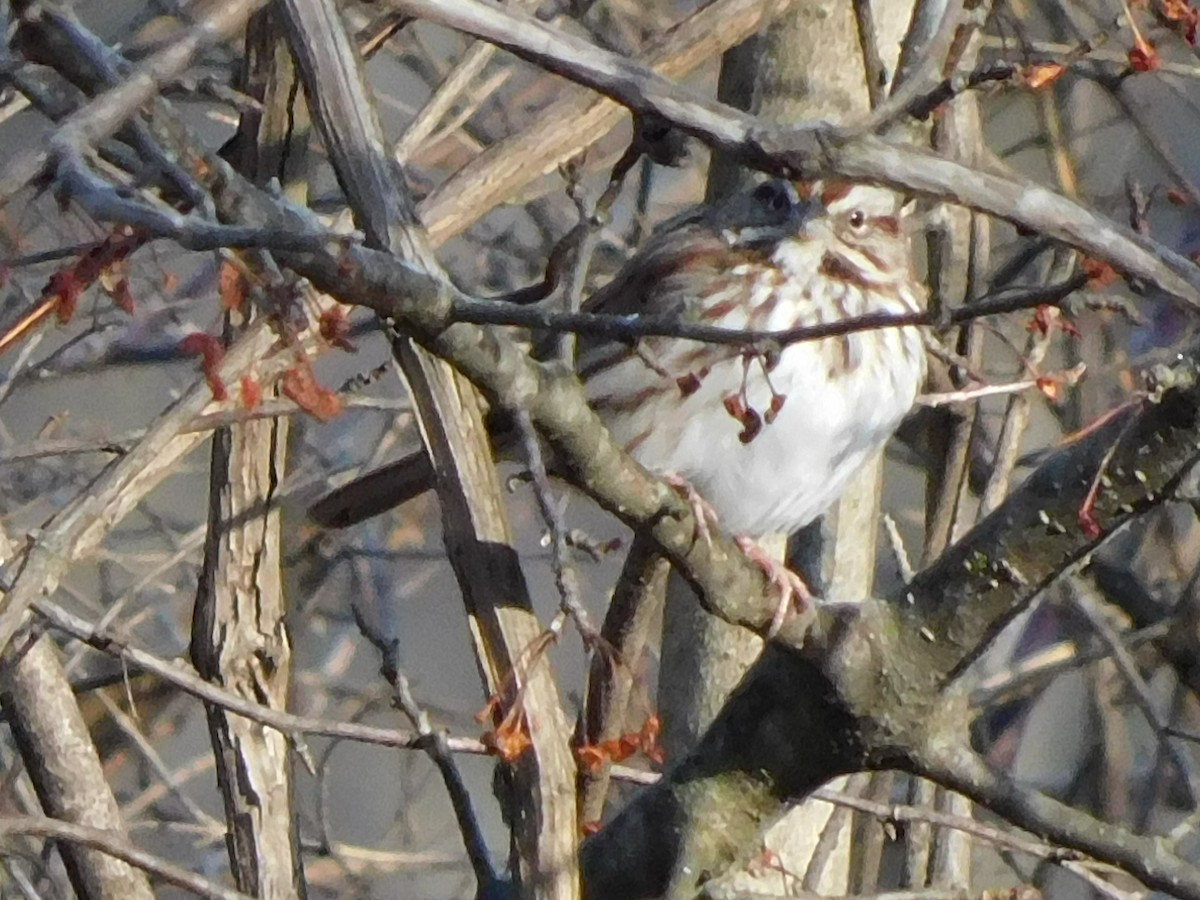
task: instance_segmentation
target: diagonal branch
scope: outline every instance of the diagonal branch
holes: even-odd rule
[[[125,836],[103,829],[86,826],[49,818],[11,816],[0,818],[0,836],[21,834],[55,839],[95,850],[153,875],[167,883],[183,889],[193,895],[211,900],[252,900],[248,895],[225,888],[198,874],[185,870],[130,844]]]
[[[866,602],[857,617],[819,636],[812,636],[801,654],[767,653],[693,753],[585,846],[585,868],[594,897],[653,889],[677,849],[672,833],[661,833],[695,790],[723,791],[737,808],[742,841],[752,841],[756,826],[771,819],[788,799],[806,795],[834,775],[865,769],[900,768],[936,779],[988,805],[1020,826],[1052,834],[1060,843],[1117,863],[1152,887],[1193,898],[1200,897],[1200,872],[1150,840],[1033,794],[1022,793],[986,771],[966,747],[964,697],[947,689],[997,630],[1066,569],[1086,557],[1104,537],[1168,501],[1192,497],[1200,454],[1200,391],[1194,354],[1157,374],[1161,390],[1141,402],[1129,404],[1046,461],[1006,502],[907,586],[895,603]],[[1079,514],[1103,465],[1103,488],[1087,518]],[[821,741],[779,741],[777,735],[824,735]]]
[[[768,126],[752,116],[694,94],[645,67],[521,13],[474,0],[391,0],[392,7],[495,43],[540,66],[599,91],[635,111],[656,114],[705,142],[756,168],[787,176],[809,178],[833,175],[876,182],[899,189],[964,204],[1063,241],[1110,262],[1129,275],[1145,279],[1194,306],[1200,306],[1200,270],[1188,260],[1161,245],[1112,222],[1059,195],[1031,183],[991,174],[908,147],[899,146],[867,135],[855,136],[820,122],[781,127]]]
[[[4,205],[54,164],[58,147],[88,147],[113,134],[142,106],[157,96],[162,85],[181,74],[206,49],[234,35],[266,0],[234,0],[207,6],[197,22],[182,35],[135,67],[123,81],[62,122],[50,139],[10,160],[0,171],[0,206]]]
[[[530,749],[510,770],[514,782],[513,869],[523,897],[571,899],[578,896],[574,761],[568,746],[570,731],[547,658],[532,652],[541,634],[503,509],[478,394],[450,365],[399,334],[391,343],[413,397],[421,432],[437,474],[447,551],[472,622],[476,656],[489,694],[524,717]],[[388,250],[399,263],[441,285],[447,280],[417,219],[400,170],[386,153],[374,104],[359,61],[333,3],[326,0],[283,0],[282,9],[314,121],[368,244]],[[497,890],[490,867],[476,867],[481,895]],[[463,835],[469,851],[473,845],[469,831]]]
[[[677,794],[705,778],[731,774],[732,808],[747,820],[772,815],[783,801],[844,770],[892,765],[920,766],[922,750],[939,738],[951,742],[961,724],[941,690],[1002,622],[1067,565],[1085,556],[1097,539],[1076,517],[1101,460],[1114,448],[1111,484],[1104,488],[1094,519],[1107,532],[1172,494],[1197,459],[1197,391],[1183,370],[1183,386],[1164,391],[1160,402],[1124,409],[1058,456],[958,548],[912,585],[913,603],[905,610],[869,603],[861,621],[827,631],[803,657],[777,652],[747,684],[696,754],[602,834],[587,853],[588,866],[616,863],[647,878],[672,862],[670,821]],[[552,368],[535,365],[499,333],[452,320],[457,291],[439,279],[384,253],[332,238],[320,250],[280,252],[281,259],[325,289],[388,316],[429,350],[451,361],[501,404],[526,408],[576,480],[631,524],[650,532],[701,590],[709,607],[733,622],[765,628],[773,603],[764,597],[763,579],[718,538],[710,548],[697,540],[685,505],[621,454],[588,410],[575,380]],[[688,127],[718,143],[728,122],[746,125],[733,148],[745,158],[785,170],[809,153],[841,172],[903,184],[905,178],[975,204],[979,197],[1014,219],[1082,245],[1106,248],[1107,258],[1193,298],[1196,274],[1178,260],[1044,190],[973,172],[961,195],[948,179],[968,171],[932,157],[871,140],[842,140],[818,128],[771,133],[711,105],[696,107],[671,87],[654,98]],[[218,161],[211,162],[207,187],[227,201],[225,215],[311,227],[310,221],[243,185]],[[1141,865],[1127,855],[1118,857],[1151,885],[1200,897],[1200,884],[1154,862]],[[642,84],[617,78],[612,84],[643,104]],[[794,735],[828,734],[828,741],[801,747]],[[603,878],[588,879],[595,896],[630,896],[628,892],[603,893]],[[785,629],[780,641],[799,646],[804,631]],[[782,139],[805,139],[802,148],[789,147]],[[1013,805],[1015,813],[1042,814]],[[617,836],[635,842],[616,847]]]
[[[434,241],[441,244],[537,179],[552,172],[609,133],[626,115],[624,108],[578,85],[566,85],[560,95],[541,111],[531,125],[520,132],[494,142],[435,189],[420,205],[420,214]],[[667,77],[682,80],[706,62],[753,35],[773,19],[795,6],[799,0],[714,0],[660,36],[649,40],[640,58],[643,64]]]
[[[1136,834],[1129,829],[1103,822],[1038,792],[1021,787],[1008,777],[992,770],[975,754],[967,749],[930,748],[923,769],[928,776],[984,805],[994,812],[1057,845],[1081,851],[1133,873],[1146,885],[1175,896],[1193,898],[1200,896],[1200,870],[1179,856],[1166,838]]]

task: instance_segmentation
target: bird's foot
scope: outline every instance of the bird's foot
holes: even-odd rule
[[[752,538],[741,536],[734,539],[737,545],[750,561],[762,569],[772,584],[780,593],[780,598],[766,635],[768,639],[774,638],[779,632],[788,615],[794,610],[813,605],[814,595],[801,577],[782,562],[764,551]]]
[[[689,505],[696,523],[696,530],[708,548],[712,548],[712,539],[711,526],[717,525],[718,519],[716,511],[696,490],[684,477],[674,473],[668,473],[661,476],[663,481],[677,491]]]

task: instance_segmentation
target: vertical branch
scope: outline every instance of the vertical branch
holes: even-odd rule
[[[280,512],[274,494],[283,477],[288,420],[282,417],[252,420],[218,430],[214,435],[210,472],[208,533],[192,628],[191,655],[200,675],[238,695],[279,710],[286,709],[290,685],[291,647],[285,624],[286,602],[282,585]],[[291,761],[287,736],[210,704],[206,711],[227,824],[226,843],[237,888],[258,897],[282,900],[304,896],[303,874],[293,822]],[[262,112],[243,120],[237,136],[244,165],[261,182],[282,173],[290,134],[289,90],[295,76],[274,12],[259,12],[248,25],[242,87],[263,104]],[[244,331],[244,326],[229,326],[228,333]],[[242,319],[244,314],[233,310],[228,316]]]
[[[977,404],[938,411],[929,418],[925,435],[932,454],[938,461],[926,486],[925,548],[921,558],[926,564],[934,559],[972,523],[962,512],[969,488],[968,473],[978,413]],[[942,226],[929,236],[927,246],[931,309],[937,311],[964,304],[983,292],[983,281],[990,264],[991,220],[962,207],[943,206]],[[968,91],[947,104],[943,115],[933,126],[931,138],[935,150],[948,157],[967,163],[982,162],[984,147],[977,93]],[[941,73],[949,77],[954,67],[969,68],[976,63],[982,38],[976,23],[987,8],[981,3],[970,3],[974,14],[959,25]],[[973,324],[959,330],[955,350],[973,369],[977,369],[982,355],[982,331]],[[955,367],[949,373],[953,388],[963,387],[967,374]],[[923,21],[932,19],[931,3],[922,4]],[[913,30],[926,30],[914,19]]]
[[[856,26],[862,55],[870,106],[873,110],[880,105],[886,95],[885,91],[888,74],[880,54],[877,37],[877,30],[871,0],[853,0],[852,4],[856,22]]]
[[[524,897],[571,898],[578,895],[575,769],[568,743],[570,731],[545,654],[531,652],[541,637],[502,505],[500,486],[490,454],[478,392],[449,366],[398,335],[392,345],[412,393],[423,437],[437,476],[447,549],[470,617],[477,659],[489,691],[501,699],[507,710],[519,702],[531,745],[513,765],[513,865]],[[440,267],[417,220],[399,168],[387,157],[374,107],[357,58],[335,8],[323,0],[289,0],[283,6],[292,45],[315,122],[368,244],[385,248],[429,272],[440,273]]]
[[[7,649],[0,678],[0,697],[20,751],[45,811],[51,816],[128,837],[117,805],[53,643],[35,636],[29,646]],[[62,510],[44,527],[42,537],[26,551],[17,579],[4,597],[4,611],[0,618],[0,646],[6,646],[25,618],[28,606],[46,591],[52,591],[69,564],[92,550],[170,469],[171,451],[196,444],[199,438],[178,439],[179,430],[209,399],[208,389],[197,389],[179,401],[133,451],[109,467],[82,495]],[[76,893],[83,898],[107,897],[137,900],[154,896],[143,872],[105,854],[70,843],[61,852]],[[165,71],[159,64],[173,58],[172,71],[179,71],[202,49],[239,26],[250,10],[248,4],[232,4],[221,9],[221,25],[198,30],[187,52],[154,56],[142,72],[146,95],[158,90],[159,78],[145,76]],[[98,83],[115,83],[115,73],[109,72],[97,78]]]
[[[618,738],[628,732],[627,713],[636,678],[634,668],[639,663],[653,624],[659,617],[670,567],[668,562],[647,536],[635,535],[603,624],[600,644],[594,648],[588,676],[583,720],[580,724],[581,744],[595,745]],[[599,822],[603,814],[610,780],[609,764],[604,763],[593,770],[581,770],[579,778],[579,815],[582,824]]]
[[[868,111],[872,105],[862,47],[895,46],[906,22],[905,4],[893,4],[877,24],[892,40],[860,36],[859,24],[849,3],[802,4],[781,16],[762,32],[724,55],[718,99],[745,109],[772,123],[812,119],[843,120]],[[683,580],[675,577],[669,587],[665,615],[659,702],[664,719],[664,745],[670,758],[678,758],[691,749],[761,652],[762,642],[753,634],[729,625],[704,612]],[[881,465],[878,459],[856,478],[835,512],[802,533],[800,557],[815,564],[801,569],[823,596],[833,600],[869,597],[875,561]],[[711,795],[698,790],[689,797],[688,827],[683,828],[672,891],[682,895],[709,866],[708,855],[714,852],[710,825],[727,801],[714,784]],[[790,814],[769,833],[768,843],[789,871],[805,871],[833,810],[825,804],[811,804]],[[846,886],[849,837],[825,834],[821,871],[809,878],[822,892],[843,893]],[[735,189],[744,174],[734,161],[717,156],[710,174],[708,194],[711,200]],[[773,538],[774,553],[783,554],[786,537]],[[759,889],[772,889],[764,880]]]
[[[273,495],[282,473],[286,419],[263,418],[221,430],[215,434],[211,470],[209,531],[193,626],[191,654],[200,674],[234,693],[276,709],[286,708],[291,666],[291,650],[283,619],[286,607],[281,587],[279,510]],[[287,736],[211,705],[207,715],[228,826],[226,840],[238,889],[262,897],[281,898],[302,896],[299,861],[293,856],[290,757]]]
[[[971,444],[976,431],[977,404],[937,416],[943,427],[930,427],[928,433],[939,454],[941,466],[935,467],[927,489],[927,505],[925,561],[933,560],[969,525],[962,511],[967,492]],[[980,293],[990,262],[991,225],[988,219],[966,209],[945,207],[944,226],[928,242],[932,305],[938,309],[964,305]],[[960,831],[940,827],[920,836],[922,846],[916,847],[917,836],[908,837],[908,859],[923,861],[909,868],[909,886],[918,891],[927,884],[943,888],[964,888],[970,883],[971,845]],[[952,100],[932,130],[932,144],[939,153],[967,163],[980,163],[985,152],[978,98],[972,91]],[[950,76],[953,67],[970,68],[976,63],[983,36],[972,20],[960,24],[941,75]],[[962,797],[940,789],[934,790],[918,781],[912,789],[931,799],[938,809],[970,816],[971,802]],[[982,330],[969,325],[960,332],[957,349],[975,368],[982,356]]]

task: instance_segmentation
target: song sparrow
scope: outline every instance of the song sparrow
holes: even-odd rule
[[[722,526],[739,537],[793,531],[812,521],[838,498],[852,475],[883,445],[911,406],[924,376],[925,358],[919,329],[911,327],[880,329],[786,345],[772,354],[672,337],[645,337],[638,346],[581,338],[578,369],[590,401],[616,438],[639,463],[656,473],[687,481],[710,506]],[[588,300],[587,310],[623,316],[677,317],[679,321],[767,331],[834,322],[867,313],[909,313],[921,308],[923,288],[913,272],[894,194],[869,185],[819,185],[802,201],[791,183],[774,179],[716,205],[688,212],[662,226],[612,281]],[[317,522],[338,526],[352,524],[432,485],[428,464],[409,458],[334,493],[313,507]]]

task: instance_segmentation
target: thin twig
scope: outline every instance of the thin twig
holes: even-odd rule
[[[1092,872],[1086,857],[1078,851],[1023,837],[1011,832],[982,823],[976,820],[942,812],[926,807],[883,804],[823,788],[813,792],[813,797],[835,805],[845,806],[893,823],[920,822],[955,829],[992,844],[1059,864],[1108,896],[1112,896],[1113,887]]]
[[[939,80],[959,27],[964,5],[963,0],[949,0],[945,3],[921,2],[918,8],[923,14],[933,15],[940,11],[941,15],[935,30],[927,34],[918,51],[922,55],[910,67],[903,58],[890,95],[861,122],[852,126],[853,131],[863,133],[878,131],[904,113],[913,102]],[[910,40],[905,40],[906,50],[915,43]],[[913,27],[920,28],[921,24],[918,20]]]
[[[971,707],[982,708],[1002,704],[1048,683],[1059,675],[1085,666],[1111,656],[1111,646],[1096,641],[1082,648],[1076,641],[1061,641],[1024,658],[1009,668],[988,678],[973,689],[971,695]],[[1169,620],[1121,636],[1130,649],[1162,639],[1176,626]],[[1177,736],[1168,727],[1167,732]]]
[[[595,646],[601,636],[580,598],[578,579],[569,562],[566,536],[568,531],[562,512],[560,500],[554,496],[542,453],[540,440],[526,409],[513,410],[513,418],[527,466],[530,473],[539,509],[548,528],[551,548],[551,562],[563,612],[567,614],[575,625],[587,646]]]
[[[180,661],[170,661],[134,647],[107,630],[100,628],[46,600],[40,600],[34,610],[54,627],[102,652],[127,660],[131,665],[160,677],[191,695],[285,733],[313,734],[400,749],[421,749],[422,736],[415,732],[375,727],[295,715],[272,709],[237,696],[202,679]],[[453,752],[490,756],[491,750],[478,740],[463,738],[447,738],[448,746]]]
[[[1081,613],[1094,632],[1109,650],[1112,660],[1125,683],[1131,692],[1135,703],[1153,730],[1162,749],[1167,752],[1187,778],[1189,785],[1195,784],[1194,767],[1187,755],[1171,745],[1168,730],[1168,722],[1159,711],[1149,686],[1138,670],[1138,666],[1125,642],[1107,620],[1096,604],[1096,598],[1077,587],[1070,589],[1071,602],[1075,609]]]
[[[135,67],[120,84],[101,95],[64,121],[50,139],[10,160],[0,171],[0,206],[5,204],[39,175],[52,160],[57,147],[68,146],[81,147],[94,145],[98,141],[115,133],[130,116],[158,93],[161,85],[176,78],[207,48],[226,39],[242,27],[251,14],[264,4],[264,0],[237,0],[206,7],[196,23],[179,37]]]
[[[475,811],[472,798],[453,755],[445,731],[432,727],[428,714],[415,698],[409,681],[399,663],[400,641],[394,636],[385,637],[382,632],[369,624],[357,603],[351,603],[351,609],[360,631],[381,655],[381,673],[392,689],[393,703],[409,720],[418,733],[417,746],[424,751],[437,768],[451,802],[462,838],[481,896],[495,889],[498,879]]]
[[[174,865],[155,855],[135,847],[118,835],[108,831],[48,818],[30,816],[26,817],[11,816],[0,818],[0,835],[21,834],[68,841],[97,850],[153,875],[168,883],[210,900],[251,900],[250,896],[223,887],[199,875]]]
[[[1001,384],[986,384],[961,390],[919,395],[917,399],[918,404],[930,407],[936,407],[958,403],[975,402],[985,397],[994,396],[1016,395],[1035,389],[1042,390],[1049,383],[1074,386],[1084,374],[1085,366],[1081,363],[1073,369],[1036,378]]]
[[[906,583],[912,579],[915,573],[913,566],[896,522],[892,516],[885,514],[882,519],[892,548],[893,555],[900,573],[901,579]]]
[[[867,136],[813,123],[771,128],[754,117],[687,91],[645,67],[515,11],[474,0],[390,0],[398,8],[501,45],[525,59],[610,96],[636,112],[653,113],[712,146],[732,153],[750,165],[782,175],[811,177],[826,174],[873,181],[902,190],[944,198],[1014,221],[1032,231],[1048,234],[1113,263],[1125,272],[1149,280],[1193,306],[1200,306],[1200,273],[1190,261],[1113,223],[1044,188]]]
[[[853,8],[866,77],[866,85],[871,109],[877,109],[885,99],[887,73],[879,51],[877,37],[878,33],[870,0],[853,0]]]

